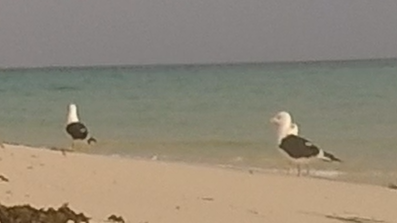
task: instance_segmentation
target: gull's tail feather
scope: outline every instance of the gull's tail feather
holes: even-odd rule
[[[334,154],[329,153],[324,151],[324,158],[326,158],[322,160],[329,161],[342,162],[342,160],[341,160],[333,155]]]

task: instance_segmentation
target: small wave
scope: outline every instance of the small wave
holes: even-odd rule
[[[245,161],[244,160],[244,158],[240,156],[239,156],[232,158],[231,161],[237,163]]]
[[[310,170],[309,175],[309,176],[313,177],[330,179],[334,179],[341,176],[347,174],[345,173],[340,171],[334,170]],[[272,168],[270,169],[265,169],[262,171],[266,173],[283,174],[297,174],[297,170],[295,169],[284,169]],[[304,171],[301,173],[305,175],[307,173]]]
[[[57,91],[76,91],[81,89],[75,86],[52,86],[48,89],[50,90]]]
[[[340,171],[332,170],[313,170],[315,171],[311,171],[310,174],[312,176],[326,178],[336,178],[342,175],[345,175],[345,173]]]

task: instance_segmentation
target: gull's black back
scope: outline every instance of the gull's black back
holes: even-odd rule
[[[79,122],[73,122],[75,123],[71,123],[66,126],[66,132],[74,139],[78,139],[82,140],[86,139],[88,135],[88,131],[85,125]]]
[[[282,140],[279,146],[280,149],[284,150],[287,154],[293,158],[307,158],[315,156],[319,154],[319,148],[314,145],[309,141],[301,137],[294,135],[289,135],[282,139]]]

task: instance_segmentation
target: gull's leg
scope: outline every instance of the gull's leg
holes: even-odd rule
[[[309,164],[304,165],[306,166],[306,175],[308,175],[309,177],[310,173],[310,168]]]
[[[300,164],[297,164],[297,172],[298,170],[297,176],[300,176],[301,174],[301,168]]]
[[[288,170],[287,174],[288,173],[289,176],[293,170],[293,163],[289,162],[288,163],[288,167],[287,165]]]
[[[75,145],[76,147],[75,142],[75,140],[72,140],[71,146],[71,150],[74,151],[75,149]]]

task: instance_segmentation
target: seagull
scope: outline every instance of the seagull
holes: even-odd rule
[[[298,135],[299,129],[298,124],[294,123],[292,123],[289,130],[289,134],[292,135]]]
[[[292,123],[289,130],[288,129],[288,134],[291,135],[298,135],[299,131],[299,129],[298,124],[294,123]],[[290,165],[294,165],[294,164],[291,160],[283,150],[279,150],[281,154],[287,158],[289,162]],[[309,170],[307,165],[306,164],[307,168],[307,175],[309,172]],[[290,173],[291,169],[290,167],[288,170],[288,173]]]
[[[298,176],[300,176],[301,168],[301,164],[307,164],[314,159],[318,159],[329,162],[342,162],[340,159],[316,146],[310,141],[298,135],[298,124],[292,124],[292,116],[287,112],[283,111],[276,114],[270,121],[277,126],[277,134],[278,138],[277,140],[280,151],[288,157],[290,161],[291,161],[297,165],[298,172]]]
[[[73,149],[74,145],[74,144],[76,140],[80,140],[85,141],[89,144],[98,142],[95,138],[91,137],[86,126],[81,122],[79,120],[77,112],[77,106],[74,104],[70,104],[68,107],[68,115],[67,120],[66,131],[71,137],[73,141],[72,146]]]

